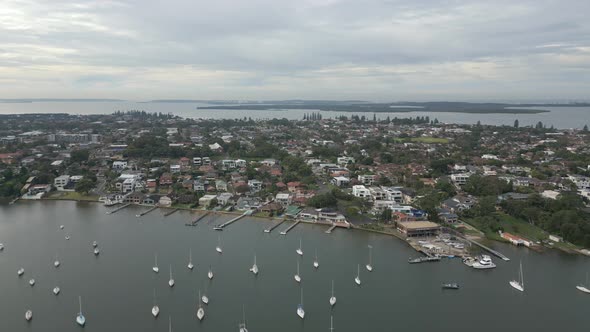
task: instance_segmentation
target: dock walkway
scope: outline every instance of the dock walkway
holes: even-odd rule
[[[138,218],[143,216],[153,211],[158,208],[158,206],[154,206],[152,207],[147,210],[140,213],[135,216],[138,217]]]
[[[174,209],[165,213],[164,216],[166,217],[178,211],[179,209],[177,208],[175,209]]]
[[[126,203],[128,204],[125,204],[113,210],[105,212],[107,213],[105,214],[113,214],[131,205],[131,203]]]
[[[270,227],[264,230],[265,233],[269,233],[277,227],[285,222],[285,219],[284,219],[282,220],[281,220]]]
[[[225,227],[239,220],[244,217],[252,214],[252,210],[248,210],[243,213],[243,214],[232,219],[222,224],[218,225],[214,227],[214,230],[222,231]]]
[[[210,212],[206,212],[205,214],[199,216],[195,219],[189,223],[185,224],[187,226],[197,226],[197,223],[204,218],[210,214]]]
[[[283,231],[280,232],[281,235],[285,235],[292,229],[300,223],[301,223],[301,220],[297,220],[296,222],[291,225]]]
[[[329,234],[333,233],[331,232],[338,226],[335,224],[333,224],[329,229],[325,231],[325,233]]]

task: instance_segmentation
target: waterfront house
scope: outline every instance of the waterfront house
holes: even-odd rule
[[[159,198],[158,205],[165,207],[168,207],[172,205],[173,201],[171,197],[167,196],[163,196]]]
[[[143,200],[145,195],[139,192],[132,192],[124,196],[124,203],[141,204]]]
[[[199,199],[199,205],[206,208],[211,206],[212,202],[214,202],[214,200],[217,200],[217,196],[215,195],[208,194],[206,195],[205,195],[200,198]]]
[[[292,198],[291,194],[287,193],[278,193],[275,197],[275,201],[279,204],[285,207],[291,204],[292,202]]]

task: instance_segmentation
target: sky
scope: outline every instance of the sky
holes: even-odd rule
[[[116,98],[132,100],[168,99],[233,99],[252,100],[285,99],[357,99],[375,101],[428,100],[589,100],[590,86],[590,0],[550,0],[474,0],[470,1],[436,0],[247,0],[87,1],[53,0],[2,0],[0,4],[0,98]]]

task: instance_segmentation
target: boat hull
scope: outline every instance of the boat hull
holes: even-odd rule
[[[580,286],[576,286],[577,289],[582,292],[590,294],[590,289],[589,289],[584,286],[578,285]]]
[[[509,282],[510,286],[517,290],[521,292],[524,292],[524,289],[522,285],[517,281],[513,281],[515,280]]]

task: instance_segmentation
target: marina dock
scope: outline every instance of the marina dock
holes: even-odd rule
[[[140,213],[135,216],[138,217],[138,218],[143,216],[153,211],[159,207],[157,206],[153,206],[155,207],[152,207],[147,210]]]
[[[205,214],[199,216],[195,219],[189,223],[185,224],[187,226],[197,226],[197,223],[204,218],[210,214],[210,212],[206,212]],[[176,210],[178,210],[177,208]],[[174,210],[173,212],[175,212]]]
[[[281,235],[286,235],[287,233],[301,222],[302,221],[298,220],[283,231],[280,232]]]
[[[131,203],[126,203],[128,204],[125,204],[113,210],[105,212],[107,213],[105,214],[113,214],[131,205]]]
[[[510,258],[509,258],[501,253],[486,246],[478,242],[465,238],[464,239],[466,240],[473,244],[474,244],[487,251],[497,257],[500,258],[505,261],[510,261]]]
[[[178,211],[179,209],[177,208],[175,209],[174,209],[165,213],[164,216],[166,217]]]
[[[431,262],[440,261],[442,257],[438,256],[423,256],[425,257],[412,258],[414,259],[410,258],[408,261],[408,263],[413,264],[427,262]]]
[[[285,222],[285,219],[281,220],[270,227],[264,230],[265,233],[269,233],[273,230],[280,225]]]
[[[332,232],[337,226],[336,224],[333,224],[329,229],[324,232],[327,234],[331,234]]]
[[[248,210],[243,213],[243,214],[232,219],[222,224],[218,225],[214,227],[214,230],[222,231],[225,227],[237,221],[246,216],[250,215],[252,212],[252,210]]]

